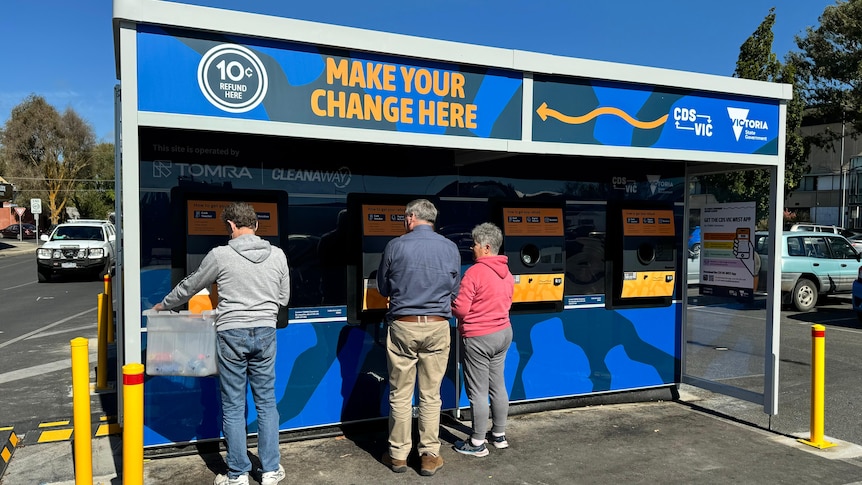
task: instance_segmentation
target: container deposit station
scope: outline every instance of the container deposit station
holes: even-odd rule
[[[636,399],[644,393],[690,383],[762,404],[766,413],[777,414],[779,282],[774,277],[777,258],[763,260],[766,292],[757,293],[749,243],[760,218],[773,236],[781,225],[784,176],[785,114],[793,89],[788,85],[486,47],[157,0],[114,0],[113,14],[117,80],[117,222],[121,245],[115,284],[119,365],[146,362],[148,310],[200,262],[209,249],[228,241],[219,213],[231,201],[252,202],[260,219],[259,235],[284,249],[290,260],[292,288],[289,325],[278,330],[276,395],[283,433],[388,417],[384,317],[386,302],[376,291],[374,277],[385,242],[404,233],[404,206],[409,199],[428,198],[440,209],[434,229],[459,245],[464,270],[472,263],[471,230],[478,222],[495,222],[504,232],[503,248],[516,282],[511,318],[515,337],[506,360],[506,378],[512,406],[543,406],[609,397]],[[159,375],[148,368],[144,390],[145,448],[221,439],[218,381],[215,377]],[[769,214],[756,215],[753,201],[715,200],[695,194],[698,176],[762,169],[771,179]],[[442,390],[443,412],[457,415],[469,406],[460,376],[454,318],[452,354]],[[703,248],[693,286],[686,242],[694,212],[703,232]],[[738,333],[733,309],[760,298],[759,323]],[[690,298],[726,302],[721,320],[700,311]],[[732,339],[737,352],[714,352],[721,339]],[[248,411],[249,432],[256,430],[254,408]],[[774,236],[767,253],[777,254]]]

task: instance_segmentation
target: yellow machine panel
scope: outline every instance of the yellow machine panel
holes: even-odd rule
[[[388,306],[388,298],[381,295],[377,288],[376,280],[370,280],[366,279],[363,295],[362,311],[373,309],[386,309]]]
[[[514,275],[514,283],[513,303],[517,303],[547,301],[558,301],[562,300],[564,287],[563,282],[564,273],[556,274],[534,274]]]
[[[673,296],[675,272],[671,271],[624,271],[621,297],[625,298],[650,297],[660,296],[667,297]]]

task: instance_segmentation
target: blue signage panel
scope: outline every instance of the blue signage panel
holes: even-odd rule
[[[521,73],[391,57],[277,41],[164,29],[143,25],[138,27],[137,44],[139,110],[144,111],[248,119],[443,135],[507,139],[521,139],[522,77]]]
[[[747,154],[778,155],[779,107],[778,101],[717,94],[666,89],[631,84],[544,76],[536,76],[534,85],[533,128],[532,140],[536,141],[704,151]]]

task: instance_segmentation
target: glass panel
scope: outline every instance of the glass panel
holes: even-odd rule
[[[765,336],[767,295],[766,290],[766,270],[769,259],[768,208],[755,194],[736,194],[734,187],[750,187],[760,181],[769,180],[769,170],[761,169],[732,174],[722,174],[700,178],[696,186],[709,191],[690,196],[689,222],[688,285],[684,338],[685,376],[705,385],[740,390],[729,393],[755,402],[762,403],[766,383]],[[739,207],[753,207],[754,222],[718,225],[713,221],[725,214],[741,214]],[[691,238],[695,233],[700,246],[698,252],[691,251]],[[753,236],[746,240],[748,223],[754,226]],[[697,206],[696,200],[710,201]],[[724,283],[709,283],[723,279]],[[733,278],[740,283],[734,285]]]

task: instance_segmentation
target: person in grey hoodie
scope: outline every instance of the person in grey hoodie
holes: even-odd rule
[[[257,214],[250,204],[239,202],[225,208],[222,217],[231,238],[227,245],[214,248],[205,256],[199,268],[185,278],[153,309],[158,311],[172,309],[184,304],[200,291],[217,283],[218,303],[216,309],[217,353],[223,420],[223,431],[227,446],[228,473],[215,476],[214,485],[247,485],[251,463],[247,455],[246,402],[246,387],[250,384],[258,419],[258,449],[261,465],[259,482],[263,485],[275,485],[285,477],[279,454],[279,419],[275,396],[276,323],[279,306],[287,306],[290,295],[290,280],[287,259],[283,251],[254,234],[258,226]]]

